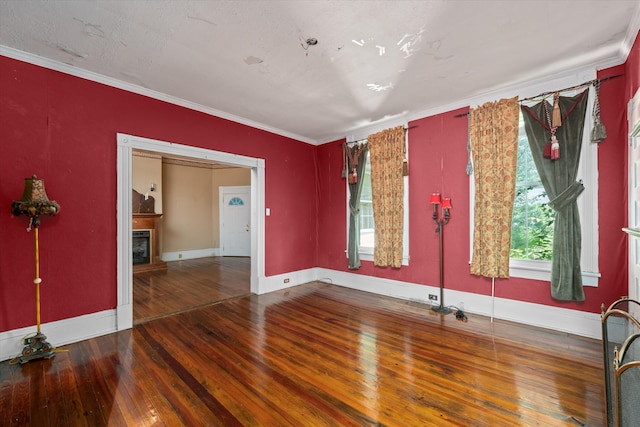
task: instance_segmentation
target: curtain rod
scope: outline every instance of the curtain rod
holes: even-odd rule
[[[364,141],[367,141],[367,138],[365,138],[358,140],[354,141],[346,142],[346,144],[355,144],[360,143]],[[418,127],[418,125],[413,125],[415,126],[411,126],[404,128],[405,133],[410,129],[412,129]]]
[[[519,100],[518,102],[533,100],[540,97],[544,97],[559,92],[574,90],[578,88],[590,85],[597,81],[602,82],[622,76],[622,74],[618,74],[620,75],[616,75],[588,81],[581,84],[566,88],[554,91],[545,92],[535,96]],[[454,118],[466,117],[471,113],[467,112],[468,113],[463,113],[455,115]]]
[[[597,82],[602,82],[622,76],[621,74],[616,75],[599,79],[590,80],[578,85],[554,91],[544,92],[538,95],[532,97],[526,98],[519,100],[519,102],[527,101],[537,99],[535,98],[545,97],[556,93],[574,90],[582,87],[591,85]]]

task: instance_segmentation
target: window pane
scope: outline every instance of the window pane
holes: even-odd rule
[[[511,258],[534,260],[551,260],[553,239],[554,211],[547,205],[548,199],[535,166],[526,135],[522,116],[520,116],[520,124],[518,148],[516,194],[514,203],[512,225]]]
[[[357,178],[363,180],[362,185],[362,190],[360,204],[360,223],[361,227],[360,232],[360,247],[374,247],[374,228],[375,230],[373,215],[371,181],[371,172],[369,154],[367,151],[366,163],[363,176]]]

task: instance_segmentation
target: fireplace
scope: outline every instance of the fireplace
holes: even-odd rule
[[[151,237],[151,230],[134,230],[132,233],[132,245],[133,261],[133,265],[150,264],[151,262],[151,247],[150,243]]]
[[[159,222],[163,214],[149,213],[134,213],[132,215],[132,229],[133,233],[132,246],[133,258],[132,265],[134,274],[152,271],[167,271],[167,263],[161,260],[160,256],[161,252],[160,243],[162,241],[161,228]]]

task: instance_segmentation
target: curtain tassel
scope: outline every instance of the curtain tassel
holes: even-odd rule
[[[407,156],[406,152],[407,152],[406,131],[405,132],[403,143],[403,161],[402,168],[403,166],[402,172],[402,176],[406,178],[409,174],[408,163]]]
[[[604,125],[601,122],[597,121],[599,122],[594,122],[593,128],[591,134],[591,142],[594,143],[599,143],[605,140],[607,136],[606,129]]]
[[[595,80],[594,85],[594,105],[592,114],[593,120],[593,127],[591,133],[591,143],[599,143],[603,141],[607,138],[607,133],[605,127],[601,121],[600,110],[599,96],[600,86],[600,80]]]
[[[468,112],[467,115],[468,123],[467,121],[468,127],[467,152],[468,158],[466,170],[466,174],[469,175],[473,174],[472,152],[471,147],[471,112]]]
[[[552,122],[552,127],[560,127],[562,123],[561,114],[559,106],[559,93],[555,92],[553,97],[554,105],[553,103]]]
[[[356,184],[358,180],[357,171],[355,167],[350,171],[350,172],[348,176],[348,183],[351,184]]]
[[[357,184],[358,180],[357,168],[359,160],[363,150],[363,146],[355,145],[352,150],[347,147],[347,155],[349,167],[351,168],[348,174],[348,184]]]
[[[343,179],[347,178],[348,172],[347,152],[349,149],[346,143],[342,145],[343,150],[342,151],[342,169],[341,176]]]
[[[552,135],[550,151],[550,156],[551,160],[556,160],[560,158],[560,149],[558,140],[557,140],[555,135]]]

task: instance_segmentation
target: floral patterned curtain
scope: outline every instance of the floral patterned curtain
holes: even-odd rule
[[[471,269],[471,274],[495,278],[509,278],[512,210],[515,196],[518,137],[519,106],[517,97],[490,102],[470,111],[470,137],[475,180],[474,233]]]
[[[403,168],[405,137],[405,131],[403,126],[398,126],[369,136],[368,141],[370,152],[373,213],[375,225],[375,236],[374,265],[384,267],[390,266],[396,268],[400,268],[402,263],[404,219],[404,189]]]

